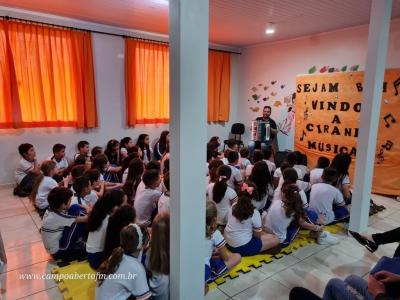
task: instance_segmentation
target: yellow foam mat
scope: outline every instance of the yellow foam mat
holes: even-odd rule
[[[248,257],[242,257],[241,263],[209,285],[209,289],[211,290],[226,282],[226,278],[234,279],[240,276],[240,274],[251,272],[252,268],[258,268],[273,261],[281,258],[285,255],[289,255],[294,251],[311,244],[315,243],[315,240],[309,237],[309,231],[305,230],[300,230],[299,234],[293,242],[279,253],[274,255],[266,254],[260,254]],[[87,278],[63,278],[57,282],[59,290],[63,294],[64,300],[90,300],[95,299],[95,280]],[[77,274],[76,276],[90,274],[94,275],[97,273],[92,269],[91,269],[87,261],[82,261],[80,262],[72,262],[68,265],[64,267],[57,267],[53,269],[52,273],[62,276],[67,276]],[[346,230],[343,224],[326,226],[325,230],[334,234]]]

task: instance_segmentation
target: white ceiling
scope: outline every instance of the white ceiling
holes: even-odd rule
[[[282,40],[355,26],[369,23],[371,0],[210,0],[210,42],[227,45],[241,47],[267,42]],[[164,34],[168,34],[168,7],[167,0],[31,0],[0,0],[0,5],[36,11],[110,25]],[[264,32],[268,22],[276,23],[276,34],[272,36],[266,36]],[[392,18],[400,18],[400,0],[393,0]]]

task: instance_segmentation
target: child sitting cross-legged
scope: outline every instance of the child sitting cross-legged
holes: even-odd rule
[[[274,235],[263,232],[262,227],[261,217],[257,209],[255,209],[252,203],[253,193],[255,189],[254,185],[250,183],[244,183],[240,189],[239,197],[236,203],[233,204],[228,214],[228,221],[224,233],[228,245],[228,249],[235,253],[239,253],[243,256],[251,256],[279,246],[279,239]]]
[[[89,179],[86,177],[82,176],[77,178],[76,178],[73,184],[72,189],[74,193],[74,196],[71,203],[73,204],[77,204],[79,205],[87,211],[91,210],[91,209],[98,199],[96,194],[92,192],[91,185]]]
[[[86,255],[84,240],[84,238],[87,234],[86,225],[88,218],[84,215],[83,210],[79,205],[71,205],[71,201],[73,193],[70,189],[62,187],[56,187],[50,191],[48,198],[49,208],[44,215],[41,230],[41,234],[44,246],[49,254],[51,254],[54,259],[70,260],[74,260]]]
[[[210,283],[232,268],[240,263],[241,259],[240,254],[236,253],[229,254],[226,247],[225,239],[219,230],[217,230],[218,225],[217,220],[217,209],[216,204],[212,201],[207,201],[206,206],[206,249],[207,251],[205,259],[205,291],[207,294],[208,288],[208,283]],[[217,255],[213,255],[215,250]]]
[[[158,170],[147,170],[143,175],[143,182],[145,186],[145,189],[137,191],[135,198],[134,205],[135,211],[136,209],[137,221],[138,223],[144,225],[150,225],[152,221],[152,216],[155,216],[155,212],[157,211],[157,207],[158,201],[162,193],[158,188],[161,182],[160,178],[160,174]]]
[[[104,261],[98,270],[98,277],[96,289],[96,300],[127,299],[137,299],[144,300],[152,297],[147,281],[146,271],[139,258],[141,252],[145,245],[145,229],[136,224],[131,223],[122,229],[120,235],[120,246],[114,249],[108,260]],[[129,275],[134,276],[129,280]]]

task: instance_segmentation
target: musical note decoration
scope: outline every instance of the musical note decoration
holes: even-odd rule
[[[310,68],[309,67],[308,74],[312,74],[316,72],[317,69],[316,66],[314,66]]]
[[[392,141],[388,140],[384,143],[386,144],[381,145],[381,147],[388,151],[390,151],[392,148],[394,144]]]
[[[300,137],[300,141],[303,141],[305,136],[306,136],[306,133],[303,129],[302,134]]]
[[[272,83],[270,84],[274,85],[277,81],[275,80],[270,82]]]
[[[390,122],[391,124],[396,123],[396,120],[391,113],[383,117],[385,123],[385,127],[388,128],[392,127],[391,126]]]
[[[397,79],[393,82],[395,90],[395,94],[393,95],[397,96],[399,93],[398,88],[400,85],[400,78]]]
[[[378,154],[377,155],[377,163],[380,164],[383,162],[385,157],[384,156],[385,151],[390,151],[394,145],[394,142],[388,140],[384,143],[386,144],[381,145],[381,147]]]
[[[278,94],[275,92],[271,92],[271,96],[276,96]]]

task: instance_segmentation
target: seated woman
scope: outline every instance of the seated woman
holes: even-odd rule
[[[238,200],[237,202],[233,204],[228,214],[228,221],[224,233],[228,249],[232,252],[241,254],[243,256],[251,256],[279,246],[279,240],[277,236],[263,232],[262,227],[261,217],[257,209],[255,209],[251,201],[253,192],[256,186],[252,186],[245,183],[241,187]]]

